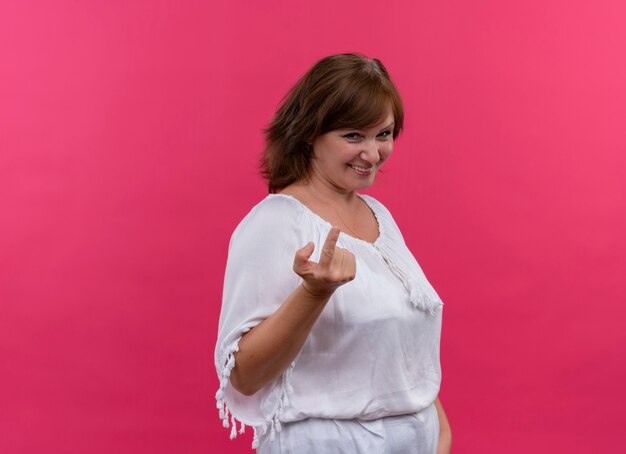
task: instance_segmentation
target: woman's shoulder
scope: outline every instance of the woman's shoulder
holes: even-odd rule
[[[365,200],[372,210],[373,209],[376,215],[383,215],[386,217],[392,218],[391,214],[387,207],[381,202],[372,196],[365,194],[359,194],[360,197]]]
[[[359,194],[373,211],[376,216],[379,226],[384,232],[380,241],[383,241],[382,237],[396,236],[403,237],[396,222],[389,209],[381,202],[372,196],[363,194]]]
[[[280,194],[269,194],[255,205],[252,208],[241,221],[238,225],[233,234],[233,238],[244,235],[263,235],[268,234],[275,235],[279,234],[283,235],[291,232],[297,231],[304,213],[301,205],[293,197]]]
[[[244,219],[249,218],[257,218],[264,219],[271,222],[282,222],[289,220],[298,222],[304,213],[300,202],[292,196],[283,194],[269,194],[255,205]]]

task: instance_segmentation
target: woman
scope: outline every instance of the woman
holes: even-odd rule
[[[220,384],[216,399],[225,428],[232,424],[231,439],[237,435],[237,422],[255,427],[253,446],[261,453],[442,453],[450,451],[451,432],[438,396],[441,378],[439,345],[443,304],[405,244],[391,214],[379,201],[356,192],[370,187],[383,163],[390,157],[394,143],[404,124],[401,100],[381,61],[354,54],[341,54],[322,59],[302,77],[282,103],[267,131],[262,166],[271,193],[242,220],[231,238],[215,358]]]

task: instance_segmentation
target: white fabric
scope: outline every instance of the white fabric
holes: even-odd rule
[[[341,232],[337,245],[354,253],[357,265],[356,278],[335,292],[317,321],[298,355],[281,377],[252,396],[247,397],[237,392],[228,382],[240,336],[272,314],[302,280],[292,270],[295,251],[312,240],[316,247],[311,260],[318,261],[320,250],[331,226],[292,196],[272,193],[254,207],[233,233],[230,243],[214,364],[221,382],[216,397],[224,427],[231,426],[231,439],[237,435],[235,419],[256,429],[254,447],[258,446],[257,430],[271,435],[260,439],[273,439],[283,423],[313,418],[374,420],[388,416],[415,414],[432,405],[438,394],[441,380],[439,349],[443,303],[424,275],[420,267],[406,246],[400,232],[389,211],[371,196],[360,195],[376,215],[380,235],[374,243],[368,243]]]
[[[357,453],[368,454],[436,454],[439,434],[439,423],[436,407],[432,404],[417,414],[390,416],[372,420],[363,420],[353,419],[345,420],[313,418],[283,424],[281,431],[277,433],[273,442],[269,440],[270,434],[261,435],[257,454],[353,454]]]

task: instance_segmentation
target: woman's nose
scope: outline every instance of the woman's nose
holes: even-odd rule
[[[372,164],[376,164],[380,160],[379,143],[375,140],[368,140],[364,142],[363,149],[361,153],[361,158],[368,162]]]

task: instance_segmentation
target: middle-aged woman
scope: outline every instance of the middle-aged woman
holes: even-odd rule
[[[261,453],[378,453],[397,454],[448,453],[451,445],[451,430],[438,396],[441,380],[439,349],[443,304],[408,248],[389,211],[379,201],[358,192],[371,186],[382,165],[389,159],[404,122],[402,102],[381,61],[356,54],[340,54],[321,59],[294,86],[278,110],[266,133],[266,146],[262,163],[270,194],[255,206],[239,224],[230,241],[215,359],[220,385],[216,399],[225,428],[232,424],[231,439],[237,435],[237,419],[242,433],[247,424],[255,429],[253,445]]]

